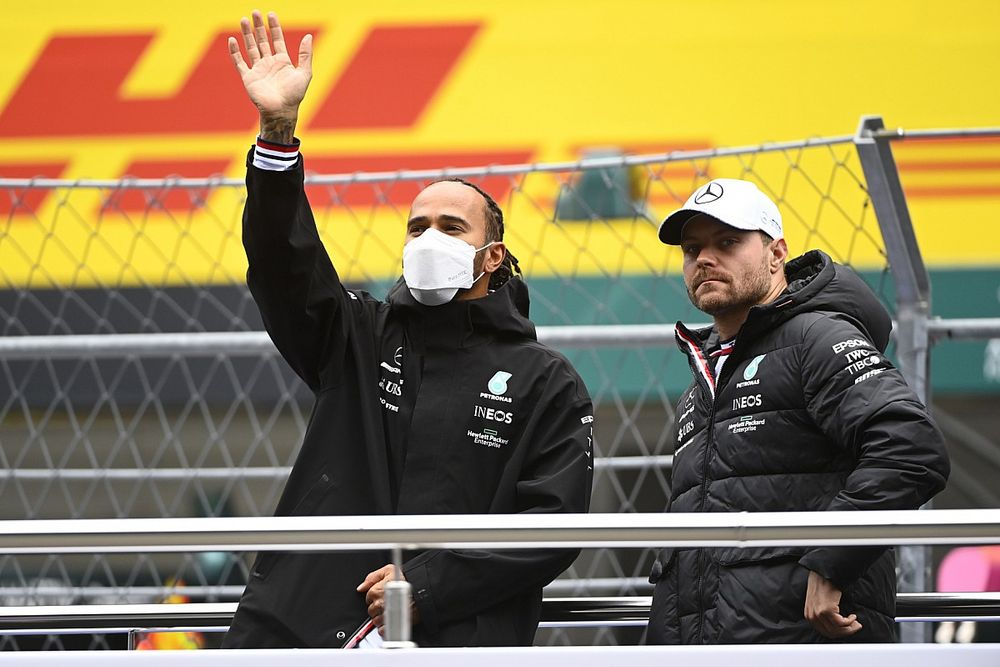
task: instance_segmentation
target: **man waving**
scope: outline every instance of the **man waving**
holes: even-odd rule
[[[486,192],[463,180],[431,183],[413,201],[405,232],[402,276],[384,301],[344,287],[320,240],[303,187],[303,159],[294,135],[299,107],[311,78],[312,38],[304,37],[293,66],[276,16],[255,14],[240,25],[248,60],[243,59],[236,39],[229,38],[229,51],[249,97],[260,112],[260,136],[249,154],[243,238],[249,265],[247,280],[270,336],[285,359],[316,395],[316,402],[302,446],[277,508],[277,515],[466,514],[587,511],[590,496],[592,406],[585,385],[563,356],[538,343],[528,313],[528,292],[503,241],[504,226],[502,210]],[[402,567],[414,590],[414,640],[423,645],[530,645],[540,614],[541,589],[571,563],[577,553],[565,550],[486,551],[474,550],[430,550],[413,555]],[[228,647],[340,646],[349,643],[361,619],[382,625],[383,583],[394,575],[385,552],[265,553],[258,557],[224,645]]]

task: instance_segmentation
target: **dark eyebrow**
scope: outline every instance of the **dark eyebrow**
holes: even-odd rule
[[[467,227],[470,227],[469,222],[462,217],[448,214],[444,214],[437,216],[437,219],[446,222],[454,222],[459,223]],[[429,224],[431,219],[427,216],[416,216],[408,220],[407,225],[411,225],[415,223],[422,223]]]
[[[740,230],[736,228],[726,226],[728,227],[721,227],[709,233],[709,237],[713,240],[722,237],[734,237],[741,238],[745,235],[751,233],[752,230]],[[692,238],[686,236],[681,238],[681,244],[688,242],[695,242]]]

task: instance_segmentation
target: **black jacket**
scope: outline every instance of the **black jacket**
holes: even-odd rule
[[[454,514],[587,512],[591,487],[592,405],[584,384],[563,356],[537,342],[528,314],[527,288],[516,278],[484,298],[427,308],[414,300],[400,280],[385,302],[343,287],[320,239],[304,193],[301,158],[296,168],[286,172],[263,171],[248,165],[244,242],[249,262],[248,283],[269,333],[284,358],[315,393],[316,401],[303,443],[276,512],[282,515]],[[539,619],[542,588],[573,562],[576,550],[435,551],[414,554],[403,566],[406,579],[411,582],[420,621],[414,628],[414,640],[423,645],[530,645]],[[355,590],[367,573],[390,562],[385,552],[264,554],[257,558],[226,646],[254,646],[256,628],[277,628],[294,646],[340,646],[367,616],[364,597]]]
[[[772,303],[752,308],[718,379],[705,372],[703,360],[718,340],[715,330],[690,331],[678,322],[677,343],[687,353],[695,380],[680,398],[673,434],[676,438],[670,512],[705,512],[915,509],[943,488],[950,468],[941,436],[919,400],[884,355],[891,328],[891,318],[859,276],[815,250],[787,264],[788,289]],[[654,565],[651,581],[656,584],[648,634],[649,643],[824,642],[802,615],[809,569],[816,571],[842,588],[841,614],[856,613],[863,626],[855,641],[892,641],[894,637],[895,572],[893,550],[882,547],[664,549]]]

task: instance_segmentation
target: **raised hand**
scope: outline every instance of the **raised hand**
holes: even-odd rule
[[[261,135],[262,139],[284,143],[291,143],[293,137],[299,106],[305,94],[312,75],[312,35],[305,35],[299,47],[297,65],[292,65],[277,16],[272,12],[268,12],[268,26],[265,28],[261,13],[255,10],[252,14],[252,22],[244,17],[241,21],[241,30],[249,62],[244,61],[236,38],[229,37],[228,46],[232,61],[241,78],[250,100],[257,106],[261,121]]]

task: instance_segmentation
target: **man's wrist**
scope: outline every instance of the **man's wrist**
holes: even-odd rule
[[[257,168],[269,171],[286,171],[295,168],[299,159],[299,141],[293,137],[290,142],[280,142],[268,141],[259,136],[255,144],[252,156],[252,164]]]
[[[260,119],[260,137],[265,141],[283,144],[291,144],[293,140],[297,119],[297,113],[292,114],[274,115],[267,115],[261,114]]]

